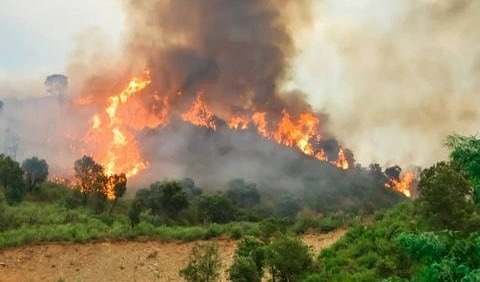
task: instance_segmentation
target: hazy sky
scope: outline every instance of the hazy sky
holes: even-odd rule
[[[11,97],[12,93],[4,93],[11,91],[18,94],[35,95],[28,93],[33,85],[36,89],[42,87],[44,76],[53,73],[62,73],[68,63],[69,56],[76,47],[77,38],[83,34],[94,31],[102,32],[109,37],[109,41],[115,44],[118,40],[124,25],[124,17],[118,0],[84,0],[80,1],[52,0],[0,0],[0,84],[1,96],[7,95]]]

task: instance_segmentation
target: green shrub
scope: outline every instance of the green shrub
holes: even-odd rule
[[[205,235],[204,239],[208,240],[209,239],[218,237],[224,233],[224,230],[221,225],[215,223],[210,225],[205,234]]]
[[[228,270],[228,276],[231,282],[260,282],[261,278],[257,270],[257,266],[251,257],[235,256],[233,263]]]
[[[241,238],[243,234],[242,230],[239,226],[235,226],[229,230],[229,234],[230,238],[235,239],[239,239]]]
[[[221,265],[221,261],[218,252],[218,246],[214,243],[208,243],[206,244],[198,244],[193,247],[189,257],[189,261],[185,268],[180,270],[180,276],[184,278],[188,282],[211,282],[218,281],[219,276],[219,272]]]
[[[313,263],[309,247],[300,240],[299,239],[285,236],[277,237],[268,247],[267,250],[266,262],[272,268],[272,278],[278,278],[278,281],[285,282],[290,282],[299,281],[302,275],[308,272],[311,268]]]

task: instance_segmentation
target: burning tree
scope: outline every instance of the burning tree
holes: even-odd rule
[[[83,205],[86,206],[88,198],[88,196],[94,192],[104,193],[104,189],[107,183],[107,177],[105,176],[103,167],[99,163],[95,162],[93,158],[89,156],[84,156],[80,159],[74,162],[74,175],[76,182],[77,188],[83,196]]]

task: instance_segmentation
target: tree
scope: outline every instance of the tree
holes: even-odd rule
[[[140,224],[140,215],[142,211],[142,202],[138,200],[134,200],[132,203],[128,212],[128,215],[130,223],[132,230],[139,222]]]
[[[473,211],[472,196],[472,188],[464,177],[448,164],[444,162],[440,162],[429,168],[424,170],[421,174],[418,187],[419,193],[419,197],[417,201],[421,215],[435,228],[457,230],[462,229]]]
[[[195,186],[195,182],[190,178],[183,178],[179,183],[185,190],[187,193],[189,199],[191,199],[201,195],[203,193],[202,189],[199,188]]]
[[[475,136],[471,136],[449,135],[445,144],[451,151],[450,154],[450,158],[452,166],[463,174],[466,179],[470,181],[473,187],[473,199],[476,204],[480,203],[480,139]]]
[[[246,208],[254,206],[260,202],[260,196],[257,189],[256,184],[252,183],[247,183],[242,179],[234,179],[229,184],[229,188],[227,191],[227,195],[234,205],[240,208]]]
[[[8,156],[0,154],[0,188],[2,188],[7,201],[10,204],[18,203],[22,201],[25,194],[25,182],[23,177],[24,173],[19,163],[13,160]]]
[[[216,243],[208,243],[204,244],[198,244],[193,247],[189,257],[188,265],[180,271],[180,275],[188,282],[211,282],[218,281],[219,276],[219,272],[221,265],[221,261],[218,252],[218,247]]]
[[[188,207],[189,205],[186,192],[183,189],[178,182],[164,182],[161,186],[161,192],[160,200],[162,207],[163,211],[167,214],[168,217],[175,218],[178,216],[179,212]]]
[[[233,262],[231,266],[228,270],[228,276],[230,281],[235,282],[260,282],[261,278],[257,270],[256,264],[251,257],[239,256],[235,256]]]
[[[235,210],[231,201],[226,197],[224,193],[218,192],[212,195],[201,197],[198,204],[199,212],[203,219],[205,221],[217,223],[225,223],[230,221],[234,218]]]
[[[285,282],[292,282],[299,281],[301,275],[309,271],[312,265],[312,259],[309,247],[300,240],[298,239],[285,236],[281,236],[273,241],[267,249],[267,262],[271,269],[272,281],[276,281]]]
[[[265,262],[266,255],[265,252],[265,248],[266,246],[264,242],[254,237],[250,236],[245,236],[237,245],[235,253],[235,257],[248,257],[252,259],[255,264],[257,272],[260,278],[263,274],[263,269]]]
[[[284,195],[286,196],[282,196],[276,206],[276,212],[279,217],[285,217],[294,218],[300,210],[301,208],[301,204],[300,206],[299,200],[290,195]]]
[[[60,97],[64,95],[66,90],[68,86],[68,79],[66,76],[59,74],[48,75],[44,83],[47,88],[47,92],[52,95],[56,96],[60,96]]]
[[[402,169],[397,165],[391,167],[389,167],[385,169],[385,173],[390,179],[399,180],[400,178],[401,173]]]
[[[33,157],[25,160],[22,164],[22,168],[25,172],[25,177],[27,185],[28,190],[30,193],[38,190],[38,185],[45,181],[48,176],[48,170],[49,168],[47,162],[43,159],[38,159],[37,157]]]
[[[118,175],[116,174],[112,175],[107,178],[107,193],[109,198],[114,200],[114,205],[117,201],[119,197],[120,199],[125,194],[127,187],[126,188],[127,183],[127,179],[125,174],[123,173]]]
[[[94,161],[92,157],[88,156],[83,156],[82,158],[75,161],[74,164],[74,176],[76,181],[77,187],[83,196],[83,205],[86,206],[89,195],[94,192],[98,192],[105,193],[104,189],[106,184],[107,179],[104,173],[103,167],[99,164]]]
[[[151,184],[149,189],[141,189],[137,191],[135,198],[151,210],[152,214],[159,216],[163,215],[172,218],[177,218],[178,214],[189,206],[188,196],[185,190],[178,182],[172,181],[163,181]]]

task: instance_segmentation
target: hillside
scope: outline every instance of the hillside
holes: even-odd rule
[[[0,252],[0,282],[21,281],[64,281],[119,281],[181,281],[177,271],[186,265],[188,255],[195,242],[176,242],[164,243],[157,241],[132,241],[128,242],[106,242],[82,244],[48,244],[7,249]],[[321,249],[329,246],[339,239],[346,231],[338,230],[327,234],[305,235],[302,240],[311,247],[316,256]],[[217,240],[222,261],[222,273],[231,264],[236,243],[234,240],[221,239]],[[226,281],[224,276],[221,281]]]

